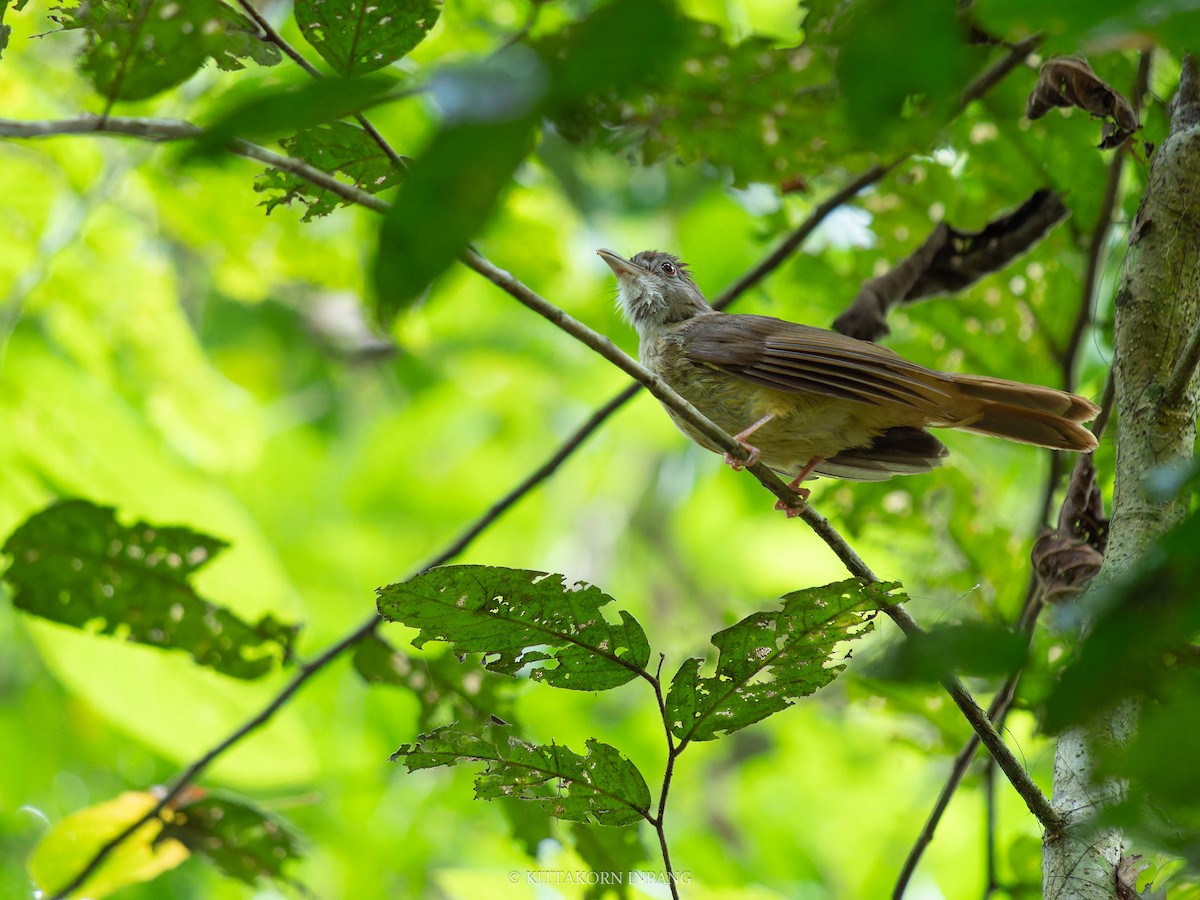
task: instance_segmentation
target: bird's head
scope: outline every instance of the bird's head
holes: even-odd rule
[[[688,319],[711,308],[689,274],[686,264],[671,254],[653,250],[642,251],[628,260],[607,249],[601,249],[596,252],[609,266],[617,277],[619,286],[619,304],[624,315],[636,329],[641,337],[661,327]]]

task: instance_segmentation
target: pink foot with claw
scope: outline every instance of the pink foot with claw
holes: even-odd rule
[[[799,515],[807,505],[812,490],[800,486],[803,481],[821,461],[822,457],[814,456],[805,465],[794,479],[788,485],[799,497],[802,503],[798,506],[793,506],[779,499],[774,506],[775,510],[785,512],[786,517],[790,519]]]
[[[738,441],[741,445],[748,453],[748,457],[744,460],[738,458],[726,451],[724,455],[724,461],[728,465],[736,472],[754,465],[759,459],[761,452],[758,448],[743,441]]]
[[[799,516],[807,505],[808,500],[811,494],[810,489],[804,488],[793,488],[800,498],[801,502],[800,506],[793,506],[782,500],[777,500],[773,508],[778,511],[783,511],[788,519]]]
[[[734,436],[734,440],[748,453],[748,458],[744,460],[734,457],[730,452],[725,452],[724,459],[729,466],[736,471],[752,466],[758,462],[761,454],[760,449],[748,443],[746,439],[761,427],[774,418],[774,414],[768,414],[741,432]]]

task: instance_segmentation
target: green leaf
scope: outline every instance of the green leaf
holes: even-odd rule
[[[515,170],[532,149],[535,120],[528,115],[514,120],[491,122],[463,122],[440,131],[412,166],[391,210],[384,217],[373,268],[377,318],[386,325],[401,311],[407,308],[463,253],[470,239],[484,227],[503,191],[510,183]]]
[[[663,0],[616,0],[541,48],[541,61],[525,45],[514,45],[477,68],[460,70],[456,78],[439,78],[432,85],[433,97],[445,109],[447,123],[416,161],[384,221],[373,269],[377,318],[385,325],[419,298],[429,285],[461,256],[470,240],[484,227],[517,168],[532,149],[537,116],[548,110],[564,111],[586,96],[609,87],[648,83],[664,60],[672,58],[673,9]],[[548,77],[549,91],[542,90]]]
[[[952,673],[967,676],[992,676],[1007,675],[1023,665],[1027,655],[1027,642],[1025,637],[1007,626],[968,621],[961,623],[933,626],[925,633],[912,635],[889,646],[883,657],[873,664],[867,674],[877,678],[934,682]]]
[[[712,740],[745,727],[787,707],[833,681],[845,665],[832,663],[837,645],[870,632],[872,613],[906,598],[896,592],[898,583],[865,583],[854,579],[784,595],[781,610],[756,612],[711,638],[720,651],[713,677],[700,677],[701,659],[685,660],[673,680],[665,703],[670,729],[681,741]]]
[[[569,581],[564,576],[535,571],[471,565],[436,568],[410,580],[379,589],[377,605],[381,617],[421,630],[413,645],[421,647],[430,640],[448,641],[454,653],[484,652],[483,666],[490,671],[513,676],[532,664],[531,677],[554,686],[576,690],[599,691],[625,684],[644,670],[650,652],[644,631],[634,618],[622,609],[619,624],[608,621],[601,610],[614,599],[593,586]]]
[[[965,26],[959,21],[951,4],[906,3],[901,0],[868,0],[856,6],[845,22],[844,42],[837,58],[836,72],[846,103],[848,124],[862,135],[879,135],[893,130],[904,119],[926,119],[929,132],[939,126],[956,105],[960,93],[985,56],[985,50],[967,45]],[[911,142],[919,130],[909,126],[903,140]],[[913,41],[919,41],[919,52],[915,52]]]
[[[558,828],[552,817],[539,807],[522,801],[515,797],[500,797],[497,801],[508,824],[512,838],[525,854],[532,859],[537,859],[542,840],[558,839]]]
[[[380,638],[373,636],[359,643],[353,655],[353,663],[360,676],[369,683],[386,684],[406,688],[416,697],[420,704],[418,727],[424,731],[441,724],[472,722],[485,723],[495,718],[512,722],[512,695],[502,688],[510,683],[501,680],[486,670],[474,659],[459,660],[449,653],[436,657],[411,657],[396,650]]]
[[[306,40],[337,73],[346,76],[362,75],[386,66],[406,55],[420,43],[437,22],[442,8],[442,0],[296,0],[294,7],[295,17]]]
[[[145,99],[186,81],[211,57],[223,70],[243,69],[242,59],[252,58],[260,64],[271,65],[280,60],[279,50],[257,38],[257,28],[251,21],[218,0],[93,0],[59,12],[54,18],[67,30],[84,29],[88,34],[81,67],[98,91],[111,101]]]
[[[250,884],[262,878],[283,879],[283,864],[300,858],[300,838],[287,823],[269,814],[248,800],[223,793],[196,792],[202,794],[198,799],[183,803],[175,808],[163,828],[161,839],[175,839],[194,853],[207,858],[226,875]]]
[[[355,187],[372,194],[376,194],[400,184],[405,171],[389,157],[363,128],[343,122],[333,122],[316,126],[279,141],[287,154],[329,174],[342,174]],[[306,208],[301,220],[306,222],[331,212],[348,201],[295,175],[269,167],[254,184],[255,191],[270,194],[264,202],[268,214],[278,206],[300,201]]]
[[[1200,634],[1200,599],[1194,587],[1200,582],[1200,513],[1195,513],[1148,549],[1136,569],[1125,578],[1098,586],[1073,608],[1059,612],[1060,625],[1077,625],[1090,618],[1092,622],[1071,663],[1063,671],[1059,682],[1046,699],[1043,726],[1052,733],[1094,719],[1129,698],[1154,698],[1169,692],[1180,675],[1180,665],[1195,656],[1195,644]]]
[[[108,841],[151,809],[158,800],[151,792],[126,792],[115,798],[78,811],[55,823],[36,845],[28,863],[30,877],[45,896],[54,893],[76,875]],[[120,844],[85,884],[84,892],[71,895],[99,899],[132,884],[148,881],[179,865],[189,857],[188,849],[178,842],[162,838],[162,823],[153,819]]]
[[[854,165],[851,151],[863,151],[832,101],[839,95],[828,50],[808,45],[778,49],[772,39],[753,35],[737,43],[729,43],[713,24],[688,19],[670,21],[670,36],[647,50],[650,79],[626,85],[606,83],[606,76],[599,76],[582,102],[562,103],[551,111],[558,132],[573,143],[589,142],[624,153],[635,151],[645,165],[665,159],[728,166],[739,186],[751,181],[774,182],[831,164]],[[663,29],[642,31],[652,39]]]
[[[570,105],[606,92],[653,84],[658,76],[680,57],[684,21],[672,4],[661,0],[614,0],[584,19],[539,42],[537,47],[552,74],[551,107],[560,111]]]
[[[1096,742],[1097,764],[1092,777],[1100,784],[1106,779],[1118,779],[1129,786],[1121,801],[1099,814],[1103,826],[1125,828],[1156,846],[1188,858],[1192,866],[1200,865],[1200,768],[1195,764],[1200,755],[1200,669],[1193,660],[1190,665],[1178,668],[1159,698],[1138,705],[1136,726],[1126,742]]]
[[[114,635],[160,648],[176,648],[189,652],[196,662],[233,677],[248,679],[261,677],[289,656],[297,627],[282,624],[269,614],[252,626],[229,611],[199,597],[187,579],[225,546],[220,540],[180,527],[162,527],[144,522],[122,527],[115,519],[114,510],[77,499],[58,502],[29,518],[6,541],[1,551],[13,560],[4,578],[14,589],[14,605],[32,614],[93,633]]]
[[[306,81],[252,94],[250,98],[225,110],[206,128],[189,155],[213,154],[220,151],[235,137],[261,141],[291,132],[301,132],[331,123],[335,120],[360,112],[389,98],[396,88],[396,81],[381,77],[348,79],[333,77]],[[345,138],[346,132],[338,131],[329,136]]]
[[[1052,52],[1077,52],[1080,47],[1092,44],[1112,48],[1127,46],[1145,46],[1151,41],[1177,52],[1193,49],[1200,38],[1200,19],[1197,15],[1194,0],[1156,0],[1152,2],[1131,2],[1127,0],[1074,0],[1049,4],[1028,0],[979,0],[971,10],[985,29],[1001,37],[1015,37],[1040,31],[1049,37],[1047,45]]]
[[[628,825],[643,819],[650,805],[649,789],[637,767],[612,746],[588,739],[586,755],[579,755],[557,744],[537,745],[500,733],[495,740],[447,727],[419,736],[415,743],[402,745],[391,759],[402,759],[409,771],[468,762],[485,762],[486,768],[476,781],[476,798],[486,800],[512,796],[536,803],[548,814],[559,819],[610,826]]]
[[[11,35],[11,27],[4,24],[4,17],[11,4],[11,9],[18,12],[22,10],[29,0],[0,0],[0,57],[7,47],[9,38]]]
[[[636,824],[619,828],[602,828],[576,823],[571,830],[574,837],[574,849],[595,874],[606,873],[614,877],[597,879],[589,884],[583,895],[586,900],[597,900],[609,894],[622,898],[629,896],[627,877],[643,862],[650,858]]]

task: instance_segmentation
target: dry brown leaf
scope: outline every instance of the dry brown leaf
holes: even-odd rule
[[[1108,536],[1109,522],[1104,513],[1102,496],[1095,482],[1095,470],[1091,454],[1079,456],[1071,476],[1056,528],[1044,530],[1035,543],[1031,556],[1034,568],[1038,575],[1046,602],[1059,603],[1073,599],[1099,570],[1103,562]]]
[[[834,322],[833,327],[844,334],[864,340],[876,340],[889,332],[885,317],[892,307],[936,295],[960,291],[986,275],[999,270],[1026,251],[1067,215],[1067,210],[1055,193],[1044,189],[1036,192],[1017,209],[994,220],[977,233],[962,232],[944,223],[937,225],[925,242],[907,258],[883,275],[865,282],[852,303]]]
[[[1108,149],[1123,146],[1140,127],[1137,115],[1127,100],[1097,76],[1085,59],[1077,56],[1051,58],[1042,65],[1037,82],[1027,101],[1025,116],[1031,120],[1039,118],[1055,107],[1077,107],[1104,121],[1099,148]]]

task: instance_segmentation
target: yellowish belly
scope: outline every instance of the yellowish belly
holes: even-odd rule
[[[874,405],[816,395],[783,392],[755,384],[716,369],[669,357],[675,354],[642,354],[644,363],[723,430],[736,435],[769,414],[772,418],[745,440],[760,450],[762,462],[781,474],[796,476],[814,456],[827,460],[845,449],[869,446],[874,438],[893,425],[910,423],[880,422],[880,408]],[[701,446],[720,453],[719,448],[668,409],[672,419],[681,431]]]

